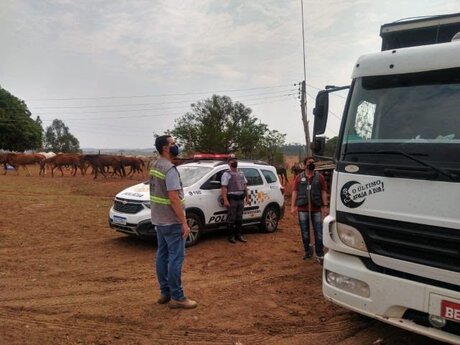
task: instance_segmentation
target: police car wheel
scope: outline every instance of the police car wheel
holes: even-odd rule
[[[277,229],[278,224],[279,220],[279,212],[277,208],[273,206],[268,206],[265,210],[262,217],[261,228],[263,231],[271,233],[271,232],[275,232]]]
[[[186,216],[187,222],[190,228],[190,232],[189,235],[186,240],[186,247],[192,246],[196,244],[198,241],[201,235],[201,229],[203,228],[202,221],[199,215],[193,212],[191,212],[186,214]]]

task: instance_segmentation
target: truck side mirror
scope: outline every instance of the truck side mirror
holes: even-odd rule
[[[311,147],[314,154],[317,155],[322,156],[324,152],[325,148],[325,137],[314,137],[312,144],[311,142]]]
[[[318,93],[316,98],[315,107],[313,110],[313,114],[315,117],[314,121],[314,125],[313,136],[324,134],[326,127],[328,114],[329,92],[328,90],[323,90]]]

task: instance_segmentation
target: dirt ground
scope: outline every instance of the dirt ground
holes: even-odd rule
[[[298,224],[288,211],[274,234],[266,234],[252,228],[245,233],[249,243],[230,245],[222,232],[206,235],[196,246],[187,249],[183,280],[186,294],[199,302],[198,308],[191,310],[170,310],[167,306],[156,304],[158,286],[154,272],[155,244],[127,237],[110,229],[107,224],[107,214],[114,195],[125,187],[137,183],[136,179],[100,179],[93,181],[91,177],[38,177],[34,170],[29,178],[22,170],[19,177],[10,172],[6,176],[0,175],[0,344],[232,344],[236,345],[257,344],[329,344],[346,345],[373,344],[400,345],[441,344],[429,339],[380,323],[326,302],[321,293],[321,266],[313,261],[303,261]]]

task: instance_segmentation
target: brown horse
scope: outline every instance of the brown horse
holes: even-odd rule
[[[31,175],[26,165],[32,165],[39,164],[40,168],[39,175],[44,174],[43,162],[46,158],[44,155],[40,154],[11,153],[7,153],[7,157],[6,162],[13,167],[16,171],[16,175],[19,175],[19,167],[23,166],[23,169],[27,171],[29,177]]]
[[[106,169],[112,168],[113,172],[111,176],[117,174],[122,178],[126,176],[126,173],[120,157],[118,156],[107,155],[93,154],[82,155],[83,160],[87,161],[92,166],[94,174],[95,174],[94,179],[96,179],[99,172],[106,178]]]
[[[292,173],[294,177],[301,173],[304,169],[301,164],[296,162],[296,164],[295,162],[291,168],[291,173]]]
[[[281,184],[284,186],[285,185],[288,183],[288,178],[286,168],[282,166],[277,166],[276,169],[277,175],[279,176]]]
[[[4,170],[4,174],[3,172],[4,176],[7,172],[7,153],[0,153],[0,164],[3,164]]]
[[[145,164],[143,160],[139,158],[135,157],[130,157],[120,156],[121,161],[124,167],[130,166],[130,171],[128,172],[126,176],[134,175],[134,173],[142,174],[142,177],[144,177],[143,169],[145,168]]]
[[[54,178],[54,171],[57,167],[60,171],[62,176],[64,176],[63,172],[62,167],[71,167],[71,176],[75,176],[78,168],[80,168],[82,175],[86,173],[84,161],[80,155],[71,153],[64,153],[66,154],[61,154],[48,158],[42,163],[45,164],[49,167],[51,167],[51,174]]]

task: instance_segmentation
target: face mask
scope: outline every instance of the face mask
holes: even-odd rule
[[[179,152],[179,147],[176,145],[169,147],[169,152],[172,157],[174,157],[178,156]]]
[[[313,163],[309,163],[307,166],[308,170],[313,171],[315,168],[315,164]]]
[[[237,168],[238,164],[238,162],[233,162],[229,165],[233,168]]]

